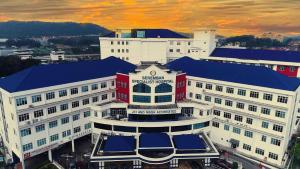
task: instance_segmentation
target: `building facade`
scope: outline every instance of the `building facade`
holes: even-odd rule
[[[211,160],[220,157],[215,145],[222,149],[234,151],[245,158],[249,158],[270,168],[285,168],[289,159],[289,149],[298,125],[299,105],[299,89],[300,81],[295,78],[290,78],[263,67],[195,60],[187,57],[181,58],[164,65],[154,62],[144,62],[139,65],[135,65],[114,57],[110,57],[99,61],[88,61],[64,64],[57,64],[43,65],[30,68],[0,80],[1,137],[6,149],[8,158],[15,160],[19,159],[25,169],[24,160],[48,151],[49,159],[52,160],[51,150],[67,142],[72,142],[72,148],[75,152],[74,139],[91,134],[94,147],[91,157],[91,162],[98,163],[100,168],[104,168],[107,162],[118,161],[131,161],[133,168],[141,168],[145,163],[154,165],[167,163],[171,167],[177,167],[181,160],[192,159],[201,159],[204,165],[210,165]]]

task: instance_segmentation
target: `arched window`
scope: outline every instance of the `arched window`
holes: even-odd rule
[[[133,86],[133,92],[142,93],[150,93],[151,91],[151,87],[143,83],[140,83]]]
[[[172,86],[166,83],[161,83],[163,84],[159,84],[159,85],[155,87],[155,93],[163,93],[172,92]]]

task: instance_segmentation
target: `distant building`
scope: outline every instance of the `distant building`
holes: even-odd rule
[[[261,36],[261,38],[267,38],[275,40],[278,40],[279,42],[283,42],[283,41],[285,37],[283,35],[274,33],[272,32],[266,32],[268,33],[263,33]]]
[[[50,56],[50,60],[55,62],[56,61],[60,61],[65,60],[65,52],[63,51],[51,51]]]
[[[183,56],[189,56],[195,59],[198,59],[202,57],[208,57],[209,55],[214,49],[216,45],[215,38],[215,29],[199,29],[194,31],[193,38],[189,38],[185,36],[170,30],[166,29],[139,29],[125,30],[121,29],[105,37],[100,37],[100,42],[101,60],[111,56],[115,56],[135,64],[138,64],[142,61],[157,61],[160,63],[166,63],[173,60],[177,59]]]
[[[33,50],[31,49],[16,49],[18,50],[14,50],[14,52],[10,55],[18,56],[21,60],[32,59]]]

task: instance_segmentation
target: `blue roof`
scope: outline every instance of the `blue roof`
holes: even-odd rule
[[[133,38],[137,38],[137,31],[145,31],[144,38],[159,38],[189,38],[183,35],[168,29],[132,29],[131,33],[131,37]],[[115,37],[115,32],[111,32],[111,33],[104,35],[104,37]]]
[[[42,65],[34,66],[14,74],[0,80],[0,87],[10,92],[16,92],[34,89],[52,86],[94,79],[104,77],[115,75],[117,72],[122,73],[127,73],[133,71],[136,67],[135,65],[114,57],[110,57],[103,60],[93,61],[84,61],[68,63],[56,64]]]
[[[161,148],[172,148],[172,145],[170,137],[165,133],[142,133],[139,137],[139,147],[142,149]]]
[[[136,147],[136,142],[134,136],[108,136],[107,140],[105,141],[103,151],[106,152],[127,152],[134,151]]]
[[[239,49],[221,48],[216,48],[212,53],[210,57],[218,57],[233,58],[240,59],[259,60],[276,61],[287,62],[296,62],[300,63],[300,52],[290,51],[267,50],[245,49]]]
[[[180,150],[202,150],[207,148],[207,146],[204,140],[197,135],[193,134],[187,134],[185,135],[177,135],[173,136],[173,139],[175,148],[179,149]]]
[[[224,81],[244,84],[271,88],[292,91],[296,90],[300,84],[300,80],[296,78],[291,78],[281,74],[268,68],[261,66],[255,66],[239,64],[225,63],[213,62],[209,61],[197,60],[187,57],[182,57],[182,58],[175,60],[171,62],[166,65],[169,69],[177,71],[182,71],[186,73],[190,76],[200,77],[203,78]]]

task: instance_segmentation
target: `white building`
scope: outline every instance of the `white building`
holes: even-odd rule
[[[262,67],[223,63],[200,61],[185,57],[165,65],[149,62],[137,66],[113,57],[98,61],[92,61],[35,66],[0,80],[0,132],[7,154],[7,158],[19,157],[25,169],[24,161],[29,158],[48,151],[49,159],[52,160],[52,150],[60,145],[71,141],[75,152],[74,139],[78,138],[91,133],[95,147],[90,161],[99,163],[99,168],[104,167],[106,161],[113,161],[112,157],[106,154],[106,151],[113,151],[114,157],[122,161],[132,161],[135,168],[141,167],[144,163],[153,164],[169,163],[171,167],[175,167],[183,159],[195,158],[202,159],[205,165],[209,165],[211,159],[219,157],[214,145],[234,152],[257,163],[261,163],[270,168],[285,168],[288,162],[289,153],[288,148],[298,125],[297,115],[299,111],[299,80],[281,75],[269,69]],[[157,148],[154,143],[134,144],[128,147],[116,146],[115,143],[120,144],[119,139],[137,143],[145,138],[164,137],[165,147]],[[110,147],[101,149],[101,140],[112,143]],[[152,157],[151,152],[162,151],[163,157]],[[118,154],[118,147],[124,148],[130,155]],[[183,138],[188,137],[193,139],[189,141],[179,141]],[[154,135],[142,135],[146,132],[154,132]],[[149,148],[149,154],[142,151]],[[114,137],[109,135],[118,135]]]
[[[131,30],[118,30],[114,33],[109,35],[106,37],[100,37],[100,47],[101,55],[100,53],[101,60],[111,56],[115,56],[122,59],[130,62],[134,64],[138,64],[142,61],[157,61],[160,63],[166,63],[170,61],[174,60],[183,56],[189,56],[196,59],[199,59],[199,57],[208,57],[209,55],[214,49],[216,45],[215,38],[215,30],[211,29],[200,29],[195,31],[192,39],[167,29],[135,29]]]
[[[51,51],[50,56],[50,60],[55,62],[56,61],[60,61],[65,60],[65,52],[63,51]]]

